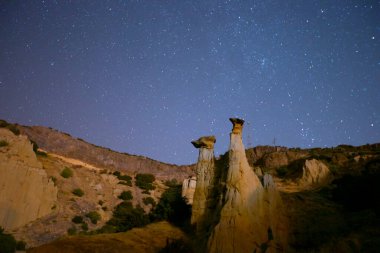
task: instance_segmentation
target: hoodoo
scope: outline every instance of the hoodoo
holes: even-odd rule
[[[192,223],[196,224],[197,234],[200,238],[200,244],[207,237],[206,245],[200,245],[201,251],[213,253],[231,253],[260,252],[264,248],[269,252],[283,252],[286,246],[286,221],[283,214],[282,201],[271,176],[264,175],[265,187],[249,165],[246,157],[245,150],[242,140],[242,132],[244,120],[236,118],[230,118],[233,126],[230,136],[230,144],[228,156],[228,161],[219,162],[219,160],[214,162],[213,147],[213,138],[204,137],[193,143],[196,147],[200,148],[199,157],[197,165],[197,180],[193,203],[193,210]]]
[[[199,149],[199,154],[198,161],[196,167],[196,185],[194,194],[192,212],[191,223],[196,226],[197,231],[200,231],[205,218],[205,214],[207,205],[207,201],[212,190],[212,182],[214,175],[214,144],[216,140],[214,136],[200,137],[197,141],[192,141],[192,143],[195,147]]]

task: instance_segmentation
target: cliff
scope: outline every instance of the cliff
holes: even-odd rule
[[[7,129],[0,127],[0,139],[3,144],[0,150],[0,225],[8,230],[15,229],[35,220],[51,213],[57,200],[57,188],[52,180],[48,177],[46,172],[43,168],[41,163],[37,159],[35,153],[33,152],[32,145],[26,136],[17,136]]]

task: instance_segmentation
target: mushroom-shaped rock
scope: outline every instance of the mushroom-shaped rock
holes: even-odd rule
[[[216,140],[214,136],[206,136],[200,138],[196,141],[191,142],[195,147],[199,149],[199,154],[198,161],[196,165],[196,183],[193,200],[192,214],[191,223],[195,225],[197,230],[198,231],[202,230],[205,220],[205,214],[208,204],[207,204],[211,190],[214,174],[214,144]]]
[[[237,134],[241,134],[242,132],[243,125],[245,121],[243,119],[235,118],[230,118],[229,120],[232,122],[233,126],[232,133]]]
[[[198,140],[190,142],[194,145],[195,148],[202,148],[213,149],[215,144],[216,140],[215,136],[205,136],[198,139]]]

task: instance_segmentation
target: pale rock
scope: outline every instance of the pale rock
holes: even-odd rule
[[[194,176],[186,179],[184,179],[182,186],[182,198],[183,196],[186,200],[187,204],[193,205],[192,204],[196,186],[196,177]]]
[[[282,200],[270,175],[264,175],[265,189],[262,185],[258,177],[248,163],[242,141],[242,128],[244,121],[237,119],[230,119],[233,124],[232,132],[230,136],[229,159],[229,163],[225,185],[225,189],[222,204],[215,216],[219,217],[219,221],[214,226],[208,240],[207,252],[214,253],[227,253],[260,252],[263,247],[267,248],[267,252],[281,252],[286,246],[286,237],[287,233],[285,216],[283,212]],[[194,201],[196,200],[196,196],[194,196]]]
[[[328,167],[321,161],[314,159],[309,159],[311,160],[306,160],[304,165],[302,169],[303,171],[302,176],[297,182],[299,185],[307,188],[317,186],[324,183],[329,179],[330,171]]]
[[[196,141],[191,142],[195,146],[193,147],[199,148],[199,154],[198,161],[196,165],[196,184],[194,194],[192,212],[191,223],[195,225],[198,231],[201,230],[204,223],[206,209],[209,196],[212,190],[212,182],[214,175],[214,160],[215,160],[213,147],[216,140],[214,136],[205,136],[207,137],[202,137]]]
[[[48,178],[47,174],[33,152],[32,145],[26,136],[17,136],[8,130],[0,127],[0,139],[7,141],[9,145],[0,148],[0,225],[8,230],[15,229],[39,218],[47,215],[51,213],[57,199],[57,188],[52,180]]]

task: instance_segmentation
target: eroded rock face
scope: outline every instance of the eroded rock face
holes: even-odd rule
[[[298,180],[298,184],[307,188],[317,186],[324,183],[328,180],[330,174],[330,170],[329,169],[324,163],[320,161],[315,159],[310,159],[312,160],[306,160],[304,165],[302,169],[303,171],[302,177]]]
[[[205,213],[209,196],[212,190],[212,183],[214,175],[214,159],[215,161],[213,146],[214,148],[215,138],[214,136],[205,136],[207,137],[202,137],[196,141],[193,141],[192,144],[197,148],[199,148],[199,154],[198,161],[196,165],[196,185],[194,193],[192,212],[191,223],[197,227],[197,230],[201,230],[202,225],[205,218]]]
[[[190,204],[192,204],[196,186],[196,177],[189,177],[191,178],[184,179],[182,186],[182,197],[184,197],[185,198],[187,203]]]
[[[0,148],[0,225],[8,230],[22,226],[32,221],[51,213],[57,199],[57,189],[52,180],[49,179],[41,164],[37,159],[35,153],[33,152],[32,145],[26,136],[16,136],[7,129],[0,128],[0,140],[4,140],[9,144]]]
[[[261,183],[260,180],[249,165],[245,154],[245,150],[242,140],[242,129],[244,121],[237,119],[230,119],[233,124],[232,132],[230,135],[230,143],[228,161],[228,169],[226,178],[224,182],[219,183],[225,187],[214,187],[213,191],[218,191],[218,189],[223,189],[219,193],[223,195],[221,205],[216,208],[212,216],[220,218],[209,227],[212,231],[209,237],[207,245],[207,252],[216,253],[261,252],[262,248],[266,247],[266,252],[277,252],[283,250],[286,246],[286,236],[287,232],[285,216],[283,214],[283,210],[281,198],[270,175],[264,175],[265,188]],[[196,196],[194,196],[194,201],[196,200]],[[216,168],[218,172],[220,168]]]

